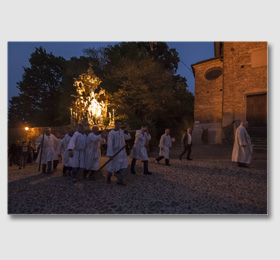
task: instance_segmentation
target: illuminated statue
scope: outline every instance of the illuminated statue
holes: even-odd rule
[[[71,123],[75,125],[80,122],[85,122],[89,125],[93,125],[102,124],[105,117],[107,117],[108,96],[105,90],[99,87],[101,81],[94,73],[91,65],[87,72],[80,75],[78,79],[75,79],[74,86],[76,89],[77,95],[72,97],[77,98],[70,109],[71,113]]]

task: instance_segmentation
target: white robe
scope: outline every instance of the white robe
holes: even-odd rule
[[[70,166],[69,161],[69,151],[66,150],[70,141],[71,137],[67,133],[62,140],[61,139],[60,145],[57,152],[62,156],[62,162],[64,166],[68,167]]]
[[[94,133],[90,133],[87,137],[86,143],[86,150],[85,165],[85,169],[90,170],[98,170],[100,161],[101,153],[100,149],[100,145],[101,143],[105,143],[105,139],[100,136],[102,135],[95,135]]]
[[[125,134],[123,130],[121,129],[117,131],[111,130],[107,138],[107,151],[106,156],[112,156],[116,154],[124,145],[125,147],[125,140],[129,140],[131,138],[129,135]],[[127,168],[127,156],[125,148],[115,157],[115,158],[106,165],[107,170],[110,172],[116,172],[120,170],[121,169]]]
[[[138,160],[148,161],[148,156],[147,151],[145,145],[147,141],[151,140],[151,138],[150,134],[144,133],[143,135],[142,130],[137,130],[136,133],[135,137],[135,141],[134,145],[130,154],[130,156],[132,159],[134,158]]]
[[[58,151],[61,141],[61,139],[57,139],[57,143],[56,141],[55,144],[54,149],[53,160],[59,160],[58,155],[59,154]]]
[[[235,136],[235,140],[232,155],[232,161],[237,162],[249,164],[251,163],[251,158],[253,151],[253,146],[251,143],[250,137],[245,127],[241,126],[239,126],[236,130]],[[246,145],[246,147],[241,146],[243,145]]]
[[[160,150],[159,155],[164,157],[165,159],[169,159],[169,155],[170,151],[169,148],[172,147],[172,143],[170,135],[163,134],[161,137],[159,146],[160,148]]]
[[[73,149],[73,158],[69,157],[69,165],[74,168],[85,168],[85,156],[86,142],[86,138],[87,138],[86,134],[79,133],[77,130],[73,135],[68,145],[67,150]]]
[[[54,151],[55,146],[56,147],[58,140],[53,134],[50,134],[48,137],[45,133],[44,136],[44,142],[43,146],[41,163],[44,164],[48,164],[46,163],[53,160]],[[41,135],[35,142],[36,147],[38,148],[38,147],[41,143],[43,140],[43,135]],[[38,163],[40,162],[40,158],[42,146],[41,145],[36,161]]]

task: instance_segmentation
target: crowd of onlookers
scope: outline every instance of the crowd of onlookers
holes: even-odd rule
[[[19,167],[19,169],[24,168],[28,163],[32,164],[35,159],[36,161],[37,153],[36,147],[33,146],[31,141],[24,141],[20,142],[18,139],[16,142],[12,143],[9,147],[8,151],[9,165],[11,166],[15,165]]]

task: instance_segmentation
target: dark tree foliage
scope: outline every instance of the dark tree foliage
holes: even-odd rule
[[[61,86],[60,84],[62,80],[62,73],[66,65],[66,60],[61,57],[56,57],[51,53],[48,54],[41,46],[40,48],[36,48],[35,52],[31,54],[29,61],[30,63],[30,68],[24,68],[24,73],[22,77],[22,80],[17,83],[17,86],[20,91],[19,95],[11,99],[9,110],[9,125],[14,127],[19,126],[25,122],[30,125],[43,126],[52,126],[62,124],[58,119],[58,113],[60,97],[62,92]]]
[[[24,68],[24,73],[21,81],[17,83],[20,93],[10,101],[9,114],[9,125],[14,127],[26,122],[30,125],[45,126],[65,125],[70,123],[70,106],[74,99],[75,92],[74,81],[91,66],[94,72],[102,81],[100,86],[108,92],[111,98],[110,102],[111,108],[115,108],[119,116],[123,116],[131,122],[144,122],[158,130],[158,137],[162,134],[165,128],[169,128],[178,133],[184,128],[191,125],[193,118],[193,95],[188,90],[186,79],[176,74],[180,59],[175,49],[170,49],[166,43],[160,41],[151,48],[149,42],[123,42],[104,48],[83,50],[85,56],[78,58],[74,57],[67,61],[61,57],[55,57],[52,53],[48,53],[41,47],[36,49],[30,59],[30,68]]]
[[[102,65],[103,73],[100,73],[102,81],[101,86],[112,95],[111,105],[116,109],[118,114],[125,115],[131,120],[136,118],[143,121],[150,122],[161,132],[167,127],[179,132],[193,121],[193,95],[187,89],[186,78],[176,75],[179,59],[178,54],[175,49],[170,49],[166,43],[160,42],[151,49],[149,43],[145,42],[123,42],[112,46],[97,50],[87,50],[85,53],[97,59],[102,58]]]
[[[90,63],[96,70],[97,68],[96,64],[93,59],[89,57],[85,57],[81,56],[80,58],[72,57],[69,61],[68,59],[67,64],[63,72],[63,79],[61,83],[61,86],[62,92],[59,104],[59,110],[58,115],[59,121],[63,122],[64,126],[70,124],[70,108],[71,104],[75,98],[71,95],[76,95],[76,90],[74,86],[73,85],[76,77],[77,79],[81,74],[86,73],[88,69]]]

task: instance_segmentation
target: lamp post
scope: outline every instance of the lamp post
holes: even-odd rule
[[[28,133],[29,127],[26,127],[24,128],[26,133],[25,138],[27,141],[28,139]]]

